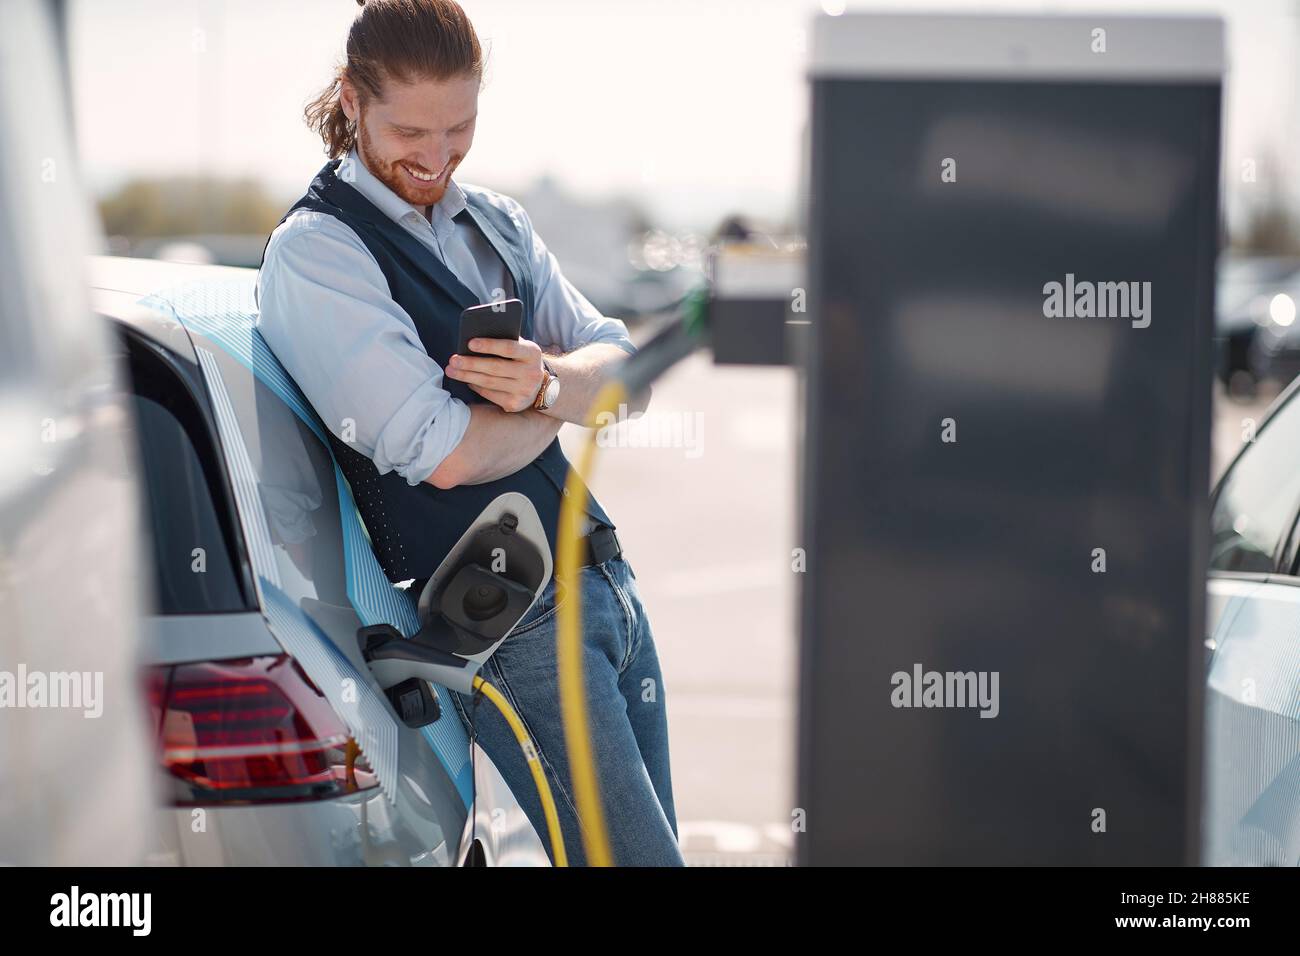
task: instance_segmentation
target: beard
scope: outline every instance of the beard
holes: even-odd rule
[[[452,174],[463,158],[461,154],[453,153],[448,161],[446,171],[435,181],[424,184],[417,183],[402,167],[407,166],[423,174],[435,174],[439,170],[426,170],[418,164],[397,159],[388,159],[378,154],[362,120],[357,122],[358,133],[357,144],[360,157],[372,175],[398,196],[413,206],[424,207],[437,204],[446,193]]]

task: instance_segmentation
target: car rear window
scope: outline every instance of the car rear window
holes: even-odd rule
[[[221,463],[205,421],[188,389],[174,370],[149,348],[128,338],[126,354],[141,473],[142,511],[152,542],[154,612],[166,615],[233,612],[251,609],[234,557],[236,549],[230,511],[220,476]]]
[[[1216,499],[1211,519],[1212,533],[1211,570],[1268,573],[1275,570],[1276,558],[1300,508],[1300,401],[1292,398],[1271,417],[1225,478]]]

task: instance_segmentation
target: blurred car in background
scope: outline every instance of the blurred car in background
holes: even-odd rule
[[[147,728],[140,682],[140,542],[130,420],[114,373],[108,333],[92,316],[85,278],[85,257],[100,244],[74,159],[55,7],[32,0],[5,3],[0,42],[0,257],[5,266],[0,287],[0,607],[0,671],[11,691],[0,710],[0,865],[122,865],[142,862],[149,842],[150,809],[154,803]]]
[[[389,584],[372,551],[348,486],[332,457],[321,422],[257,333],[253,270],[96,256],[92,259],[93,305],[113,331],[138,425],[145,519],[152,538],[150,575],[156,599],[148,620],[153,634],[149,689],[164,796],[151,863],[218,865],[550,865],[540,841],[489,757],[472,745],[446,691],[438,720],[418,730],[403,723],[361,657],[357,630],[366,625],[389,622],[408,635],[418,629],[415,598]]]
[[[1251,345],[1250,366],[1257,381],[1270,381],[1284,387],[1300,374],[1300,328],[1297,324],[1297,305],[1300,301],[1300,270],[1270,288],[1261,298],[1260,307],[1263,315]]]
[[[1203,859],[1209,865],[1300,865],[1300,509],[1300,382],[1296,382],[1276,400],[1252,442],[1246,443],[1217,486],[1212,501],[1206,647],[1209,656],[1205,697]]]
[[[1220,261],[1216,287],[1216,331],[1217,377],[1231,396],[1252,396],[1261,380],[1284,374],[1258,346],[1260,331],[1279,328],[1273,312],[1285,319],[1287,299],[1277,299],[1279,295],[1290,297],[1300,281],[1300,260],[1287,257],[1246,257],[1225,255]],[[1280,380],[1284,385],[1293,375]]]

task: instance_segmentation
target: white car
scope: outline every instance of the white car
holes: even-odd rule
[[[330,451],[321,422],[256,330],[255,270],[101,257],[92,259],[93,306],[114,328],[137,419],[147,529],[152,536],[153,650],[149,692],[166,794],[155,863],[263,865],[550,865],[543,845],[488,756],[474,746],[446,689],[434,687],[441,701],[439,718],[418,729],[403,722],[362,658],[358,630],[389,623],[408,637],[418,629],[415,597],[389,583],[374,555],[348,485]]]
[[[1252,441],[1248,442],[1220,481],[1213,498],[1211,549],[1207,612],[1209,657],[1206,694],[1205,755],[1204,863],[1215,865],[1300,865],[1300,524],[1300,382],[1296,382],[1277,399]]]
[[[86,255],[98,244],[89,198],[80,187],[70,140],[57,32],[46,3],[18,0],[4,5],[0,44],[0,257],[5,264],[0,289],[0,865],[106,866],[140,863],[149,843],[151,784],[146,710],[139,690],[140,628],[139,562],[142,556],[131,462],[130,420],[115,381],[107,331],[91,312],[84,277]]]

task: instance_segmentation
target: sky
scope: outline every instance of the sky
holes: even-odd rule
[[[632,197],[666,227],[707,229],[734,210],[782,220],[794,216],[808,94],[805,69],[811,17],[844,5],[830,0],[462,0],[490,55],[475,144],[456,177],[512,194],[547,174],[566,190],[584,198]],[[351,0],[72,0],[70,17],[72,78],[79,146],[88,181],[100,194],[136,175],[199,174],[261,178],[275,197],[291,202],[325,160],[320,142],[301,122],[302,107],[329,79],[357,5]],[[1087,3],[948,0],[941,9],[972,11],[1216,12],[1227,20],[1229,41],[1225,165],[1270,152],[1287,165],[1292,190],[1300,176],[1295,146],[1300,140],[1300,0],[1145,0],[1091,0]],[[850,9],[919,9],[918,4],[901,1],[848,5]]]

